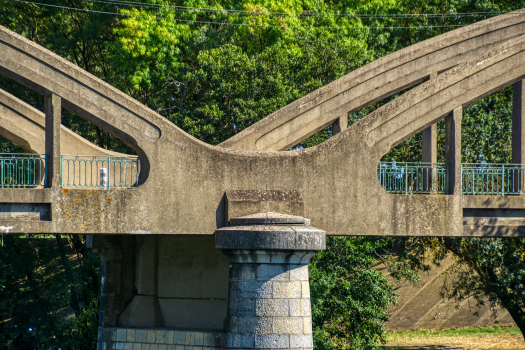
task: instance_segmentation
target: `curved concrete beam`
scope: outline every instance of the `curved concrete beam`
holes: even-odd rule
[[[461,63],[474,58],[492,48],[525,32],[525,13],[521,11],[489,19],[433,38],[398,51],[362,67],[286,106],[237,134],[219,145],[223,147],[248,151],[279,151],[286,150],[333,123],[339,117],[345,118],[350,114],[403,90],[428,80],[431,74],[445,71]]]
[[[458,107],[466,105],[525,77],[525,38],[521,36],[497,47],[476,59],[463,63],[442,75],[413,89],[322,144],[308,149],[288,152],[245,152],[210,146],[188,135],[161,116],[70,63],[7,29],[0,27],[0,72],[45,94],[53,93],[61,97],[63,105],[83,117],[113,133],[133,146],[150,165],[148,177],[140,186],[128,190],[41,189],[0,189],[3,203],[51,203],[52,221],[27,222],[12,220],[1,220],[0,224],[10,228],[10,233],[43,232],[161,234],[212,234],[216,228],[224,225],[224,192],[232,190],[292,190],[302,193],[305,217],[311,218],[311,223],[333,235],[464,235],[463,207],[524,208],[524,197],[491,198],[479,197],[478,203],[461,195],[390,195],[381,187],[377,178],[377,165],[381,158],[391,147],[439,120]],[[499,229],[468,232],[473,235],[525,235],[521,230]]]
[[[30,153],[45,154],[45,114],[5,91],[0,88],[0,135],[12,141]],[[61,149],[63,154],[106,156],[127,156],[127,155],[107,150],[94,145],[77,134],[64,126],[61,126]]]

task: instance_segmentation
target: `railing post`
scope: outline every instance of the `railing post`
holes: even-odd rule
[[[45,104],[45,154],[47,155],[46,174],[47,181],[46,182],[46,188],[59,187],[61,182],[59,178],[61,176],[60,167],[61,169],[60,158],[61,155],[60,146],[61,112],[62,108],[61,99],[58,95],[52,94],[45,96],[44,100]]]
[[[348,120],[348,115],[344,114],[346,115],[340,117],[336,119],[332,125],[332,136],[334,136],[336,135],[347,128]]]
[[[501,191],[501,195],[504,195],[505,193],[505,187],[504,189],[505,185],[504,176],[505,170],[505,166],[506,165],[502,164],[502,170]]]
[[[409,165],[405,164],[405,194],[408,194],[408,166]]]
[[[108,182],[107,187],[108,189],[111,188],[111,158],[112,157],[108,156]]]

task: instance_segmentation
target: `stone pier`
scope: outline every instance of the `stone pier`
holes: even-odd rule
[[[313,349],[312,329],[308,272],[308,264],[318,251],[325,249],[326,240],[325,232],[310,226],[310,221],[302,217],[269,212],[251,215],[230,220],[230,226],[216,230],[216,248],[220,248],[228,257],[230,264],[228,312],[224,349]]]

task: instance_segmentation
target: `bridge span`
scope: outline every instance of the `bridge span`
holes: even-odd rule
[[[517,164],[525,163],[523,89],[525,74],[525,13],[517,12],[480,22],[409,47],[361,68],[281,109],[220,145],[211,146],[197,140],[148,108],[65,60],[9,30],[0,27],[0,73],[45,95],[45,116],[5,93],[0,94],[0,133],[29,150],[45,157],[45,183],[33,188],[1,188],[1,229],[10,233],[67,233],[92,235],[92,247],[102,255],[105,263],[105,280],[101,310],[100,349],[124,347],[126,343],[180,345],[230,349],[312,348],[307,263],[316,252],[324,248],[324,235],[476,236],[525,236],[525,203],[520,164],[507,180],[518,190],[497,192],[510,195],[465,195],[460,152],[462,108],[507,86],[514,85],[513,161]],[[61,108],[68,109],[124,141],[140,158],[140,173],[136,182],[115,188],[64,186],[64,157],[66,151],[76,154],[111,156],[60,127]],[[377,170],[381,159],[391,148],[420,132],[424,132],[424,162],[436,164],[436,122],[446,120],[446,185],[444,191],[408,191],[408,179],[401,194],[390,194],[380,183]],[[334,122],[337,135],[316,147],[280,153]],[[416,84],[420,84],[347,128],[347,115]],[[433,168],[419,177],[421,183],[438,181]],[[40,215],[11,215],[15,211]],[[118,164],[108,162],[109,172]],[[80,176],[76,169],[68,175]]]

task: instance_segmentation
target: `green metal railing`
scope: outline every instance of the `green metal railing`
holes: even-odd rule
[[[62,187],[69,187],[100,188],[130,188],[138,185],[140,163],[138,157],[130,156],[90,156],[68,155],[62,155]],[[108,180],[107,184],[100,183],[100,169],[105,167],[107,174]]]
[[[32,188],[46,185],[46,155],[39,154],[8,153],[10,154],[0,154],[0,188]]]
[[[380,162],[378,168],[378,177],[382,187],[390,193],[399,194],[424,194],[437,193],[448,194],[448,165],[444,163],[422,163]]]
[[[463,194],[472,195],[496,195],[519,194],[525,194],[524,182],[525,176],[525,164],[483,164],[465,163],[461,165],[462,183],[462,190]]]

